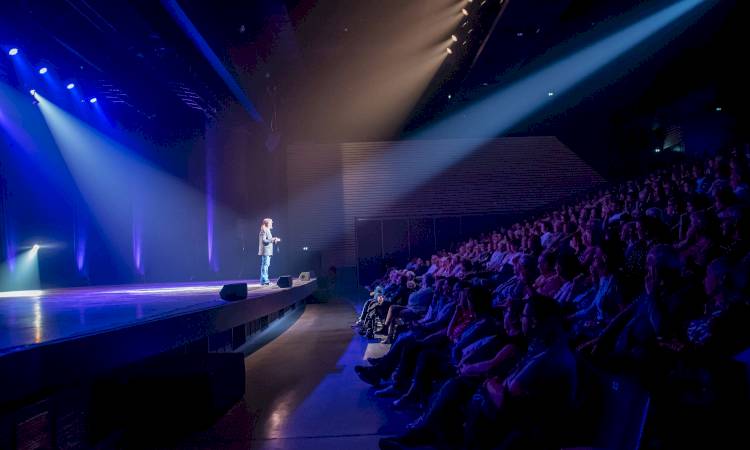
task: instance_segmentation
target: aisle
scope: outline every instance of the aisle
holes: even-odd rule
[[[211,429],[191,437],[179,447],[200,448],[306,449],[377,449],[378,438],[399,431],[406,418],[398,413],[394,413],[380,400],[373,398],[369,386],[361,382],[353,371],[354,365],[362,364],[368,343],[348,327],[355,318],[354,309],[346,300],[333,300],[329,303],[307,305],[305,312],[287,331],[246,359],[247,392],[244,400],[216,423]]]

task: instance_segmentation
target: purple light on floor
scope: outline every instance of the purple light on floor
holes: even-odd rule
[[[87,239],[84,228],[80,226],[76,235],[75,245],[76,261],[77,268],[79,273],[84,271],[86,254],[86,249]]]
[[[214,165],[213,148],[209,145],[206,151],[206,213],[207,235],[207,252],[209,266],[213,272],[218,272],[219,268],[218,258],[214,250],[214,236],[215,214],[215,203],[214,180],[213,171]]]
[[[133,211],[132,230],[132,243],[133,261],[136,272],[140,275],[144,275],[144,271],[142,263],[142,221],[140,215],[134,207]]]

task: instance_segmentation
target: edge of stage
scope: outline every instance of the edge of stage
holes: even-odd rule
[[[198,353],[231,352],[240,349],[251,335],[266,328],[268,324],[303,303],[317,288],[317,280],[303,281],[295,279],[291,288],[261,287],[256,281],[248,284],[248,299],[228,302],[219,299],[221,286],[232,282],[184,283],[95,287],[0,293],[0,320],[3,325],[0,335],[0,384],[13,388],[1,390],[0,406],[25,401],[43,391],[81,382],[153,356],[168,353]]]

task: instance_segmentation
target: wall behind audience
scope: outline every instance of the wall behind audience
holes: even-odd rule
[[[424,141],[368,142],[333,144],[290,144],[287,150],[289,213],[288,234],[291,247],[308,247],[322,252],[324,265],[356,266],[355,220],[364,218],[427,217],[477,214],[515,215],[533,210],[583,191],[606,180],[554,136],[498,138],[485,143],[465,139]],[[431,162],[439,152],[459,152],[468,145],[477,145],[477,150],[444,171],[435,173]],[[427,180],[410,192],[404,192],[403,183],[405,175]]]

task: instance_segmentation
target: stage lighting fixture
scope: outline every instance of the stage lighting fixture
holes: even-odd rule
[[[47,73],[48,69],[45,67],[43,67],[39,69],[39,74],[43,74],[42,75]]]
[[[69,90],[72,90],[75,86],[75,84],[74,83],[70,83],[65,87]]]
[[[654,153],[660,153],[661,151],[661,149],[659,148],[655,148],[654,151]]]
[[[18,54],[18,48],[14,48],[16,47],[12,48],[11,48],[8,53],[10,56],[14,56]]]
[[[721,112],[722,110],[722,108],[721,107],[717,107],[714,109],[718,112]]]
[[[549,91],[548,94],[549,97],[551,97],[555,95],[556,94],[552,91]]]
[[[304,251],[308,251],[309,249],[309,247],[307,246],[305,246],[301,249]]]
[[[452,48],[446,48],[446,51],[449,55],[453,53],[454,52],[450,49]]]
[[[455,35],[451,35],[451,39],[453,42],[457,42],[458,40],[457,36]]]
[[[463,7],[461,11],[464,16],[468,16],[469,15],[468,11],[464,8]]]
[[[32,251],[38,251],[40,247],[40,245],[38,244],[34,244],[32,247]]]
[[[37,93],[35,89],[32,89],[29,91],[30,95],[35,96],[36,96],[36,92]]]
[[[89,102],[92,103],[92,104],[97,102],[97,98],[95,97],[93,97],[89,99]]]

